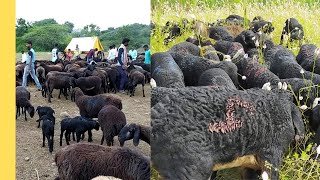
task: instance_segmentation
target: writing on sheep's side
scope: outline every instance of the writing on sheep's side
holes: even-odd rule
[[[240,107],[245,109],[245,111],[251,115],[253,115],[253,113],[255,110],[253,104],[247,101],[243,100],[239,97],[237,96],[233,96],[235,97],[231,97],[227,100],[226,111],[226,120],[212,123],[213,122],[210,123],[208,128],[211,133],[215,132],[218,133],[227,133],[233,131],[242,127],[243,123],[240,118],[235,118],[234,114],[235,110],[236,107]]]

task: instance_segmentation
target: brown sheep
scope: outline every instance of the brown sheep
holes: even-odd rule
[[[99,111],[106,105],[110,104],[115,106],[116,107],[121,110],[122,108],[122,102],[119,96],[113,95],[100,95],[90,96],[84,95],[84,94],[80,88],[76,87],[72,92],[72,97],[75,101],[78,108],[79,108],[80,114],[82,116],[90,118],[97,118],[98,116]]]
[[[105,139],[108,146],[113,146],[114,142],[113,138],[118,135],[121,130],[126,124],[126,118],[124,113],[113,105],[105,105],[100,111],[98,115],[98,121],[100,125],[103,132],[103,133],[101,141],[101,145],[103,145],[104,139]]]
[[[77,143],[65,147],[58,151],[55,156],[55,162],[58,168],[59,177],[56,178],[56,180],[86,180],[91,179],[100,175],[107,176],[111,176],[127,180],[150,180],[150,159],[141,153],[140,152],[123,147],[107,147],[99,145],[93,144],[81,143]]]

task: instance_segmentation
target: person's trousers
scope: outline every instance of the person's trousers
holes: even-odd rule
[[[125,71],[122,67],[123,66],[118,66],[118,70],[120,74],[120,82],[118,88],[119,92],[120,91],[124,90],[125,84],[127,81],[127,75]]]
[[[29,65],[26,64],[24,70],[23,77],[22,86],[26,88],[27,84],[27,78],[29,74],[30,74],[33,79],[35,82],[38,89],[42,90],[42,88],[41,84],[40,84],[38,79],[36,75],[35,74],[34,64],[31,65],[31,69],[29,69]]]

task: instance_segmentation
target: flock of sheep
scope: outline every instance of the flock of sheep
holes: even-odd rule
[[[125,114],[122,111],[123,104],[120,97],[109,92],[118,93],[117,85],[120,80],[120,75],[115,66],[106,62],[100,62],[96,64],[88,64],[84,61],[80,60],[78,61],[61,61],[55,64],[48,61],[42,61],[36,62],[36,73],[42,85],[42,94],[43,98],[47,98],[49,105],[54,99],[52,93],[54,89],[60,90],[58,99],[62,93],[68,101],[68,95],[78,108],[80,116],[72,117],[66,113],[61,114],[62,118],[60,125],[60,146],[62,146],[62,140],[64,135],[67,146],[59,150],[55,155],[55,162],[60,176],[55,179],[68,180],[91,179],[97,177],[96,179],[104,179],[96,176],[109,176],[127,180],[150,179],[150,158],[144,155],[140,152],[123,146],[125,141],[133,139],[133,145],[138,146],[140,139],[150,144],[150,127],[134,123],[127,123]],[[21,115],[21,109],[27,122],[27,113],[32,118],[37,111],[38,115],[38,128],[42,127],[43,142],[42,146],[44,147],[46,138],[48,142],[49,152],[53,152],[55,121],[56,123],[55,110],[49,106],[37,106],[37,109],[30,101],[30,92],[25,88],[21,86],[21,78],[25,64],[17,62],[16,67],[17,82],[16,80],[16,103],[17,111],[16,118]],[[128,81],[126,88],[130,96],[134,96],[135,87],[139,84],[143,86],[150,81],[150,66],[142,63],[131,63],[127,69]],[[69,145],[71,134],[74,141],[80,142],[84,138],[87,131],[88,136],[88,142],[92,142],[92,130],[94,129],[98,131],[101,127],[103,134],[100,145],[89,143],[77,143]],[[114,136],[118,136],[121,147],[114,147]],[[107,146],[102,146],[105,139]]]
[[[282,30],[281,45],[287,37],[287,42],[300,41],[301,47],[297,57],[285,46],[275,44],[269,35],[275,29],[270,22],[264,20],[260,17],[256,17],[250,23],[250,29],[243,29],[245,19],[237,15],[231,15],[224,20],[220,20],[213,24],[207,24],[197,21],[192,22],[197,38],[190,37],[184,42],[175,45],[166,52],[160,52],[152,54],[151,75],[158,86],[152,89],[151,104],[151,160],[155,168],[164,179],[215,179],[218,170],[236,167],[243,167],[243,179],[259,179],[261,174],[272,179],[279,179],[279,172],[282,160],[290,145],[294,144],[304,138],[307,126],[315,133],[311,140],[318,145],[320,153],[320,111],[318,86],[320,82],[320,49],[311,44],[302,44],[304,33],[303,28],[296,19],[290,18],[285,22],[285,26]],[[183,19],[180,24],[169,21],[162,30],[168,35],[164,40],[165,45],[174,38],[181,35],[189,22]],[[308,118],[304,125],[301,111]]]

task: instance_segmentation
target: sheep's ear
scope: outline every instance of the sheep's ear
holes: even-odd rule
[[[140,137],[140,127],[137,126],[137,129],[136,127],[133,139],[133,144],[136,146],[138,146]]]
[[[246,39],[247,38],[243,35],[242,34],[242,39],[245,44],[247,44]]]

